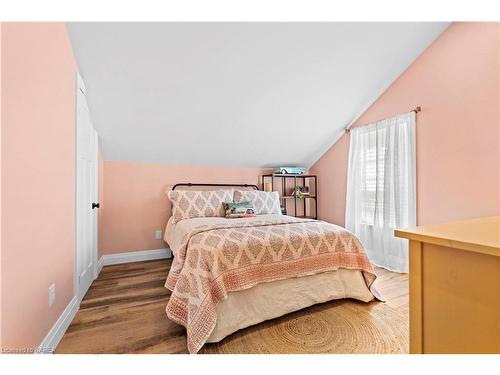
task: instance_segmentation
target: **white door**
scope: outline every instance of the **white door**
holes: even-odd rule
[[[77,228],[76,259],[76,288],[79,300],[83,298],[95,277],[95,271],[97,263],[97,228],[98,180],[97,166],[98,160],[98,137],[91,120],[86,98],[84,85],[82,79],[78,75],[77,100],[77,116],[76,131],[77,135],[76,146],[76,181],[77,211],[76,224]]]

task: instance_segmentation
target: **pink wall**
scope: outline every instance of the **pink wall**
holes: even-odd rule
[[[158,164],[104,161],[104,193],[101,214],[100,240],[101,254],[108,254],[124,252],[165,248],[167,244],[162,240],[155,240],[154,235],[157,229],[164,231],[168,219],[170,215],[170,204],[165,193],[175,184],[181,182],[206,183],[245,183],[258,184],[260,175],[269,170],[257,168],[239,168]]]
[[[322,156],[310,169],[310,174],[318,174],[318,216],[320,219],[344,226],[345,222],[346,197],[347,179],[347,158],[349,150],[349,140],[348,136],[343,136],[340,140]]]
[[[3,23],[1,36],[2,52],[2,134],[1,138],[2,208],[2,260],[1,264],[2,308],[2,347],[32,348],[38,346],[69,302],[73,296],[73,282],[75,239],[75,74],[76,68],[65,25],[61,23]],[[48,307],[48,286],[55,282],[57,295],[55,306]]]
[[[500,110],[500,67],[499,63],[500,32],[498,23],[456,23],[451,25],[363,115],[354,125],[365,124],[408,111],[418,105],[424,109],[417,116],[417,219],[418,225],[500,214]],[[320,217],[325,220],[344,225],[349,137],[345,135],[311,168],[311,172],[319,174]]]
[[[2,23],[0,23],[0,348],[2,348],[2,272],[1,268],[2,260],[2,214],[2,175],[1,171],[2,159],[2,131],[3,127],[2,118],[2,65]]]

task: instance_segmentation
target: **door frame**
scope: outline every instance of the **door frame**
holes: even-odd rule
[[[74,206],[75,212],[75,224],[74,269],[74,296],[76,296],[79,305],[84,296],[80,292],[80,284],[78,272],[78,252],[79,248],[78,224],[79,226],[78,213],[79,200],[78,193],[78,177],[79,173],[78,164],[78,114],[79,106],[78,96],[80,90],[86,97],[87,91],[83,79],[80,74],[76,71],[75,84],[75,151],[74,156],[75,174],[74,178],[75,184],[74,194],[75,198]],[[95,235],[92,241],[96,243],[92,250],[93,266],[93,279],[95,280],[98,275],[98,258],[98,214],[95,219],[94,231]],[[95,149],[96,153],[95,184],[96,190],[95,194],[98,199],[99,177],[98,154],[99,147],[97,131],[93,128],[97,143]]]

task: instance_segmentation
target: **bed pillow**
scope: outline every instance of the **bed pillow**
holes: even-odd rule
[[[233,202],[223,203],[225,211],[226,218],[241,218],[256,217],[255,212],[252,204],[248,201],[241,202]]]
[[[173,224],[185,219],[200,217],[224,217],[225,213],[223,203],[233,201],[233,190],[200,191],[182,190],[168,191],[168,197],[172,204],[172,210]]]
[[[236,190],[234,193],[234,202],[242,202],[247,201],[251,202],[254,208],[255,214],[259,215],[266,214],[281,214],[281,210],[280,205],[279,196],[278,192],[268,192],[252,190]]]

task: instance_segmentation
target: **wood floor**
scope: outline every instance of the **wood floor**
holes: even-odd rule
[[[157,260],[104,267],[99,276],[93,283],[83,300],[76,316],[56,349],[56,353],[187,353],[185,329],[169,320],[164,312],[170,293],[164,286],[165,279],[171,264],[171,260]],[[365,324],[376,325],[377,320],[374,314],[378,313],[387,316],[389,312],[398,318],[394,324],[402,325],[399,332],[404,332],[397,345],[389,341],[377,348],[370,347],[362,349],[371,352],[403,352],[407,350],[408,290],[408,275],[390,272],[381,268],[377,268],[377,288],[386,301],[385,303],[373,302],[366,304],[351,300],[333,301],[291,314],[280,319],[284,321],[320,311],[336,309],[355,308],[356,316],[366,315]],[[245,347],[252,348],[246,340],[250,340],[252,332],[245,336],[247,330],[252,330],[252,327],[225,338],[221,344],[206,345],[201,352],[235,352],[234,346],[223,345],[226,340],[230,342],[232,336],[237,336],[241,345],[238,352],[245,352]],[[270,323],[263,322],[253,330],[266,330]],[[370,331],[369,327],[365,327],[359,335],[363,335],[363,331]],[[363,337],[355,337],[356,342],[361,342]],[[379,307],[383,307],[385,311],[380,311]],[[353,349],[348,352],[359,352]],[[247,352],[255,352],[249,348]],[[365,338],[370,341],[370,337]]]

